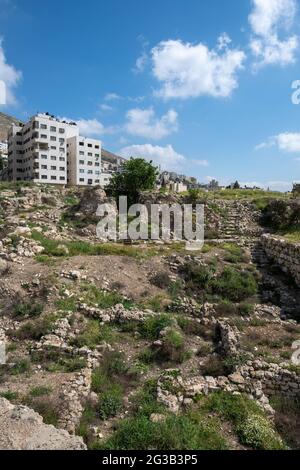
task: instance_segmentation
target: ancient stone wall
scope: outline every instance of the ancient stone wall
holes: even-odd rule
[[[291,243],[284,239],[270,235],[266,234],[261,237],[261,243],[264,250],[268,258],[276,262],[281,268],[285,272],[292,276],[298,286],[300,287],[300,244],[295,244]]]

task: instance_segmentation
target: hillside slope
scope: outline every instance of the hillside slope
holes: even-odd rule
[[[7,135],[9,128],[13,123],[17,123],[21,122],[21,121],[14,117],[0,112],[0,142],[1,140],[5,140],[7,139]]]

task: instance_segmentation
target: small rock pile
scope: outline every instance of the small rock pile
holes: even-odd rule
[[[109,322],[124,323],[130,321],[134,321],[139,322],[143,321],[147,317],[156,315],[156,313],[148,309],[144,310],[134,309],[126,309],[122,304],[118,304],[111,308],[103,310],[96,307],[90,307],[86,304],[83,303],[78,306],[79,310],[87,316],[98,319],[103,323],[111,323]]]

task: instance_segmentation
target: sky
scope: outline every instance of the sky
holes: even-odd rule
[[[6,105],[0,105],[0,110],[24,120],[38,112],[46,112],[78,122],[81,134],[101,139],[105,148],[126,157],[139,156],[152,160],[162,168],[197,177],[203,183],[215,178],[223,185],[239,179],[242,184],[255,185],[283,191],[291,189],[292,182],[300,180],[300,0],[140,0],[0,0],[0,81],[6,85]]]

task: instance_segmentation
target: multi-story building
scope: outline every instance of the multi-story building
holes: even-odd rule
[[[14,181],[31,181],[39,183],[67,184],[67,139],[79,133],[76,123],[69,123],[65,121],[61,121],[46,113],[47,114],[38,114],[30,119],[26,124],[22,125],[13,124],[8,135],[8,179]]]
[[[67,147],[68,169],[68,183],[72,185],[102,185],[101,178],[101,142],[98,140],[81,137],[77,135],[68,139]]]
[[[38,114],[30,119],[26,124],[12,124],[8,137],[8,179],[12,181],[32,181],[38,183],[81,185],[94,185],[107,186],[112,175],[103,172],[101,165],[101,156],[102,146],[101,141],[79,136],[79,130],[76,123],[59,120],[53,116],[47,114]]]

